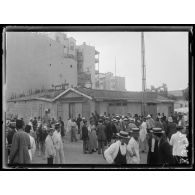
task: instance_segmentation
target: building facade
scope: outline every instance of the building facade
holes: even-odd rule
[[[101,116],[105,112],[111,114],[127,115],[127,113],[142,115],[142,101],[141,92],[118,91],[104,90],[100,90],[85,88],[70,88],[65,90],[49,91],[46,93],[42,93],[20,98],[8,100],[6,110],[7,114],[11,114],[18,115],[18,117],[23,117],[26,122],[32,117],[39,116],[43,117],[45,109],[50,109],[50,118],[57,118],[61,117],[66,123],[69,118],[76,118],[79,114],[88,119],[96,110]],[[151,93],[146,96],[146,114],[151,114],[154,116],[156,116],[158,112],[163,113],[168,117],[173,111],[173,101],[163,97]]]
[[[109,72],[107,73],[98,73],[95,75],[96,85],[96,89],[113,90],[125,91],[126,90],[125,87],[125,77],[114,76],[113,73]]]
[[[7,32],[6,37],[6,79],[6,94],[8,98],[13,93],[19,94],[25,92],[26,94],[29,90],[42,89],[50,89],[53,85],[57,85],[67,82],[71,88],[77,86],[77,71],[76,48],[76,41],[72,38],[67,38],[65,34],[60,33],[56,35],[55,39],[51,39],[51,38],[42,34],[37,33],[21,32]]]

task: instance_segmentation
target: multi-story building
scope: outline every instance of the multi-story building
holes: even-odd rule
[[[59,33],[47,34],[43,33],[21,32],[7,32],[6,35],[6,84],[5,86],[6,90],[6,96],[9,97],[14,93],[19,94],[28,92],[29,90],[42,89],[49,89],[55,85],[59,85],[66,82],[69,87],[73,87],[77,86],[77,62],[76,41],[73,37],[68,38],[65,33]]]
[[[88,87],[95,88],[95,64],[99,63],[99,53],[95,48],[94,46],[87,45],[85,42],[81,45],[77,46],[77,54],[78,72],[78,85]]]
[[[125,77],[114,76],[113,73],[110,72],[106,73],[99,73],[98,75],[98,71],[96,75],[95,74],[96,84],[96,89],[113,90],[125,91],[126,90],[125,87]]]
[[[85,43],[76,47],[76,41],[74,38],[70,37],[63,33],[57,32],[50,33],[14,32],[8,32],[6,35],[6,86],[5,84],[6,92],[6,97],[10,97],[14,94],[25,94],[30,91],[46,89],[50,89],[55,86],[60,85],[65,83],[67,87],[74,87],[79,86],[95,88],[95,66],[99,61],[99,52],[95,50],[95,46],[90,46]]]

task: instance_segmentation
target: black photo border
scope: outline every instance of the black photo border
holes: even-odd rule
[[[93,25],[88,25],[84,24],[80,25],[71,24],[59,25],[21,25],[17,25],[2,25],[2,50],[3,48],[2,57],[2,96],[2,129],[1,133],[2,143],[1,157],[2,157],[1,169],[6,171],[25,170],[29,171],[34,170],[42,171],[49,170],[61,171],[66,170],[77,171],[79,170],[90,171],[102,170],[107,171],[130,171],[132,170],[141,171],[145,170],[150,171],[155,171],[153,170],[162,171],[171,170],[175,171],[182,170],[193,170],[194,168],[194,110],[193,111],[194,103],[194,44],[194,25],[176,25],[172,24],[166,25],[140,25],[118,25],[120,24],[112,25],[103,25],[99,24]],[[70,164],[60,165],[34,164],[18,166],[9,166],[4,163],[5,136],[5,114],[3,110],[3,104],[5,100],[3,102],[3,88],[4,82],[6,75],[6,32],[61,32],[59,31],[66,32],[188,32],[188,48],[189,66],[188,68],[189,82],[189,140],[190,145],[189,150],[189,165],[171,166],[150,166],[146,164],[131,165],[119,166],[114,165],[82,164]]]

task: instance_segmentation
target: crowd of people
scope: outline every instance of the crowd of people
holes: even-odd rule
[[[147,153],[147,165],[170,165],[187,164],[189,163],[188,154],[189,140],[188,123],[188,116],[185,114],[175,113],[168,117],[167,117],[162,113],[158,113],[156,117],[149,114],[146,116],[138,116],[136,113],[133,117],[129,112],[126,116],[114,114],[110,115],[105,113],[102,116],[95,112],[87,119],[79,114],[76,120],[72,118],[68,119],[66,127],[61,117],[57,120],[49,118],[47,114],[42,118],[38,117],[31,118],[28,124],[24,123],[23,119],[12,119],[7,126],[8,129],[6,138],[8,151],[8,164],[27,164],[31,163],[36,151],[39,151],[40,155],[44,155],[47,159],[47,164],[65,164],[65,160],[63,144],[65,140],[65,136],[70,135],[70,142],[76,142],[81,139],[83,143],[83,154],[92,154],[96,152],[103,155],[102,156],[108,164],[141,164],[140,153]]]

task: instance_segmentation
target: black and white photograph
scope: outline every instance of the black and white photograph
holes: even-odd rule
[[[125,170],[144,169],[155,169],[160,170],[169,169],[192,169],[194,162],[194,131],[192,121],[192,86],[193,82],[192,71],[192,26],[129,26],[116,25],[80,26],[63,25],[59,27],[53,26],[5,27],[3,34],[3,73],[2,158],[3,169],[104,169],[112,170],[117,169]]]

